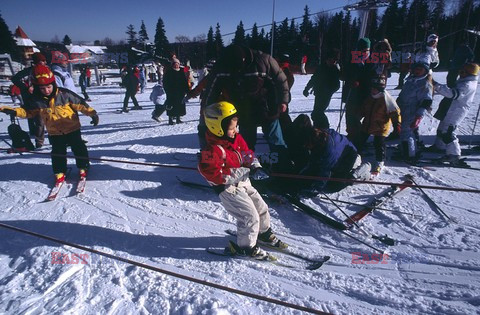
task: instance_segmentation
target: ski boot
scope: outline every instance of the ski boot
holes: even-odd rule
[[[227,254],[234,256],[241,256],[251,258],[258,260],[266,260],[269,258],[269,254],[267,252],[256,245],[252,247],[241,247],[237,244],[232,241],[229,241],[229,246],[226,247],[224,252]]]
[[[268,230],[264,232],[259,234],[258,237],[257,241],[258,243],[266,245],[270,247],[276,247],[274,248],[284,249],[288,248],[288,245],[277,238],[275,234],[272,231],[270,227]]]

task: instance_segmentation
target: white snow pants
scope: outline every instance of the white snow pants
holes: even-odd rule
[[[226,188],[219,196],[223,205],[229,214],[236,218],[237,222],[237,244],[241,247],[251,247],[256,246],[258,234],[261,233],[266,232],[270,226],[270,217],[267,204],[264,201],[259,193],[251,184],[249,179],[240,182],[237,186],[231,185]]]
[[[446,150],[446,155],[454,155],[458,156],[461,155],[461,151],[459,141],[456,135],[455,131],[460,124],[464,119],[468,113],[468,109],[463,108],[454,106],[456,104],[452,104],[444,119],[440,123],[437,129],[437,136],[435,141],[435,145],[437,148]]]

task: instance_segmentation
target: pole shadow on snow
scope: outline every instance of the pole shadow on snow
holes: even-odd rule
[[[130,255],[151,258],[195,259],[205,261],[212,261],[222,259],[205,253],[205,247],[222,247],[228,243],[229,236],[213,236],[203,237],[199,236],[183,237],[153,235],[143,235],[113,230],[108,228],[76,223],[46,221],[42,220],[15,220],[13,221],[0,221],[1,223],[83,246],[101,250],[105,248],[126,253]],[[7,255],[12,258],[26,255],[29,250],[42,246],[60,247],[64,245],[48,240],[0,227],[0,238],[5,241],[0,242],[0,254]],[[55,249],[51,252],[76,253],[82,250],[66,246],[63,250]],[[92,253],[90,263],[95,263],[95,259],[108,259]],[[51,255],[47,253],[45,259],[51,262]],[[124,253],[117,253],[119,257],[126,258]],[[140,262],[149,263],[143,260]]]

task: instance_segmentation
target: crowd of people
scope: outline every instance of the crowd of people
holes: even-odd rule
[[[479,69],[468,46],[463,43],[453,58],[446,84],[439,84],[432,79],[432,71],[440,62],[437,50],[438,36],[431,34],[422,48],[410,55],[408,66],[409,76],[401,74],[398,86],[401,90],[396,100],[386,89],[392,66],[392,48],[387,38],[372,44],[369,38],[360,38],[348,64],[340,65],[340,50],[331,49],[325,53],[303,91],[304,96],[315,95],[311,116],[302,114],[292,120],[289,114],[290,90],[295,80],[289,66],[289,55],[281,55],[278,61],[268,54],[243,46],[233,44],[223,49],[217,61],[210,59],[195,87],[191,68],[188,62],[182,67],[179,59],[173,54],[150,94],[150,100],[156,105],[151,118],[160,123],[162,114],[166,111],[169,125],[182,124],[181,117],[186,114],[186,103],[189,98],[200,96],[200,111],[198,131],[200,153],[199,171],[215,189],[227,211],[237,219],[238,243],[229,249],[234,253],[262,258],[266,254],[257,246],[257,242],[265,242],[275,246],[286,246],[272,232],[267,206],[249,180],[270,180],[278,187],[288,187],[290,192],[305,196],[343,189],[350,179],[366,179],[381,172],[387,159],[386,140],[400,139],[400,157],[406,162],[415,163],[423,149],[418,129],[427,112],[432,111],[433,92],[445,96],[435,117],[440,120],[435,144],[426,150],[445,152],[443,160],[452,163],[458,162],[461,156],[460,146],[455,132],[466,116],[476,91]],[[66,176],[66,147],[71,146],[77,160],[77,166],[84,173],[88,168],[88,151],[81,135],[77,111],[91,117],[94,125],[98,125],[98,114],[85,102],[90,100],[86,91],[89,84],[88,68],[82,68],[79,83],[84,98],[78,96],[72,77],[67,68],[68,61],[61,58],[50,69],[46,64],[44,55],[38,53],[33,56],[33,65],[11,78],[23,100],[20,108],[1,107],[0,111],[29,119],[30,131],[34,134],[37,149],[43,145],[45,126],[52,146],[52,166],[57,179]],[[122,84],[125,90],[122,112],[127,112],[130,98],[134,105],[132,109],[142,109],[136,98],[137,92],[144,93],[147,79],[153,80],[144,66],[127,65],[121,70]],[[342,101],[345,105],[346,136],[332,128],[326,113],[333,94],[339,90],[343,80]],[[261,130],[269,148],[267,158],[260,163],[255,154],[258,126]],[[318,180],[280,179],[268,179],[271,173],[312,176]],[[365,145],[372,135],[376,159],[372,164],[365,161]],[[302,59],[302,74],[306,74],[305,65],[308,59],[306,54]],[[329,181],[328,178],[348,179],[344,182]],[[375,56],[382,56],[381,61],[371,62]],[[405,61],[399,68],[405,73]]]

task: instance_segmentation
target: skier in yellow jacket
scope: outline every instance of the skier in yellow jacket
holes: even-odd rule
[[[81,137],[80,127],[81,127],[78,115],[79,111],[92,118],[92,123],[95,127],[99,121],[96,111],[92,108],[78,95],[65,88],[57,87],[54,75],[50,68],[44,65],[36,65],[33,71],[34,79],[33,77],[34,88],[32,104],[31,108],[26,110],[21,108],[0,107],[0,111],[9,114],[13,114],[21,118],[29,118],[40,115],[45,123],[49,138],[49,141],[52,146],[52,167],[58,181],[64,181],[67,168],[67,161],[66,154],[67,146],[70,146],[76,158],[76,165],[80,170],[80,175],[85,177],[89,164],[87,147]]]

